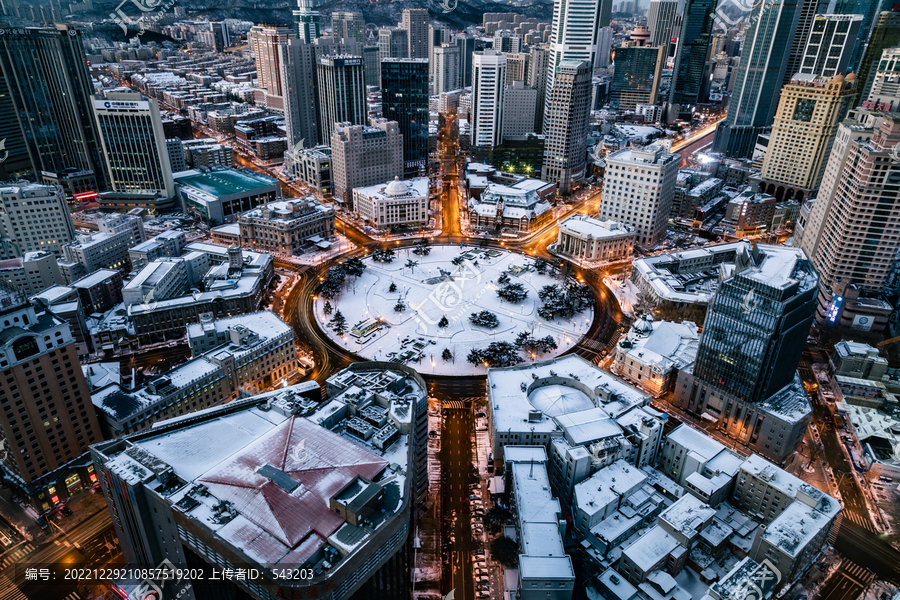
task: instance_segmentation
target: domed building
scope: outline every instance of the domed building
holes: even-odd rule
[[[372,226],[378,229],[389,229],[393,227],[405,226],[420,227],[429,224],[428,203],[429,181],[424,177],[402,181],[396,176],[393,181],[379,185],[357,188],[353,190],[354,209],[357,214]]]

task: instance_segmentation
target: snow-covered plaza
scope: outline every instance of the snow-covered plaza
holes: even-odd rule
[[[347,276],[339,295],[329,301],[319,295],[314,302],[314,310],[321,329],[340,346],[367,359],[391,361],[407,364],[424,374],[455,375],[483,374],[487,371],[483,364],[471,365],[466,359],[472,349],[486,349],[493,342],[515,343],[521,333],[528,332],[531,338],[544,341],[550,336],[558,347],[545,353],[525,347],[518,350],[517,355],[525,361],[545,360],[561,354],[576,344],[590,327],[594,310],[589,306],[569,317],[546,319],[538,314],[544,303],[538,296],[542,287],[563,284],[551,266],[541,275],[535,269],[535,259],[526,255],[489,248],[470,246],[434,246],[426,256],[415,255],[413,248],[399,249],[391,262],[379,262],[370,255],[364,258],[365,269],[360,277]],[[473,324],[469,316],[489,310],[500,322],[494,327]],[[498,291],[504,288],[521,294],[522,289],[528,294],[522,301],[509,301],[498,296]],[[339,311],[346,321],[346,332],[340,335],[334,331],[333,320]]]

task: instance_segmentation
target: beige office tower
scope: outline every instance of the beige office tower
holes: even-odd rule
[[[773,196],[780,201],[794,199],[802,202],[819,188],[838,125],[856,99],[855,76],[849,76],[846,80],[841,74],[831,78],[798,73],[782,91],[760,177],[760,191]]]
[[[286,45],[289,39],[294,37],[294,31],[289,27],[253,26],[250,31],[249,38],[249,45],[254,54],[258,88],[265,93],[256,104],[264,104],[266,108],[283,113],[283,92],[280,67],[281,56],[279,52],[279,46]]]
[[[525,82],[527,77],[529,54],[525,53],[507,53],[507,61],[506,84],[507,87],[511,86],[515,80]]]
[[[415,9],[403,9],[402,13],[401,28],[407,31],[408,37],[408,58],[429,58],[428,53],[429,48],[428,39],[429,30],[427,21],[428,19],[428,13],[427,9]]]
[[[900,224],[896,219],[900,206],[900,197],[895,190],[900,184],[900,163],[894,159],[894,152],[900,141],[900,114],[861,109],[854,120],[841,125],[838,135],[841,145],[835,144],[818,197],[814,203],[800,245],[808,251],[820,278],[816,320],[826,326],[839,325],[871,331],[883,330],[893,307],[879,296],[888,280],[900,243]]]

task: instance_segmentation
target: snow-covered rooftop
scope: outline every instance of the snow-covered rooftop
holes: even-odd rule
[[[587,238],[600,239],[634,235],[634,228],[627,224],[618,222],[611,220],[602,220],[586,215],[575,215],[563,221],[559,226],[561,231],[572,233]]]
[[[623,557],[627,557],[632,562],[644,571],[649,570],[658,564],[667,556],[679,547],[679,542],[659,525],[655,525],[638,539],[623,551]]]
[[[697,534],[715,514],[715,510],[691,494],[686,494],[661,514],[659,519],[670,525],[673,530],[681,532],[689,538]]]
[[[798,500],[792,503],[777,517],[766,528],[763,534],[763,538],[789,556],[796,557],[817,534],[830,525],[841,508],[840,504],[833,500],[820,504],[821,510]]]
[[[676,428],[666,437],[666,441],[670,441],[683,447],[687,451],[695,453],[705,461],[709,461],[725,449],[724,445],[699,430],[694,428],[684,422]]]
[[[619,342],[619,351],[626,357],[644,364],[656,365],[663,374],[673,368],[681,369],[694,362],[699,344],[698,327],[692,322],[687,321],[680,323],[664,321],[654,321],[650,318],[650,330],[641,327],[641,323],[648,320],[649,315],[643,315],[632,327],[625,339]]]

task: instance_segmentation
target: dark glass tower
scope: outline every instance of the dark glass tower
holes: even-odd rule
[[[403,139],[404,161],[404,177],[415,177],[427,169],[428,158],[429,80],[429,61],[425,59],[402,59],[386,58],[381,63],[382,114],[385,119],[398,122]]]
[[[716,0],[687,0],[684,10],[681,26],[680,40],[675,61],[671,89],[670,102],[674,104],[689,105],[696,104],[702,83],[702,77],[709,50],[715,16]]]
[[[798,363],[811,326],[816,307],[817,275],[802,249],[773,246],[753,246],[752,250],[737,256],[734,276],[721,284],[709,306],[693,372],[696,377],[742,400],[757,402],[765,400],[793,381]]]
[[[93,91],[79,30],[58,23],[55,27],[41,27],[22,29],[9,29],[0,39],[0,67],[9,89],[11,101],[35,174],[45,171],[55,174],[78,172],[92,172],[98,189],[106,189],[99,135],[92,111],[91,95]]]

